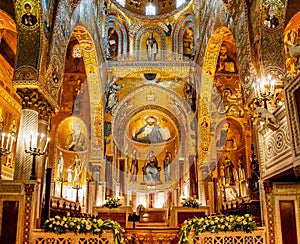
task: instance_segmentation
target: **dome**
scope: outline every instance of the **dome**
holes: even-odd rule
[[[126,12],[126,11],[130,12],[130,14],[140,18],[144,18],[155,19],[160,18],[167,17],[173,14],[174,14],[186,6],[190,1],[191,0],[112,0],[112,2],[116,4],[119,7]]]

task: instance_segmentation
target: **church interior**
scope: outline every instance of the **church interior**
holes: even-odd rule
[[[243,242],[227,237],[223,241],[189,242],[194,243],[256,243],[300,244],[300,0],[18,0],[0,0],[0,243],[72,243],[41,231],[45,220],[58,216],[76,216],[116,220],[125,230],[122,241],[82,241],[79,237],[78,243],[179,243],[179,229],[189,218],[196,217],[252,214],[260,232]],[[186,206],[189,201],[197,206]]]

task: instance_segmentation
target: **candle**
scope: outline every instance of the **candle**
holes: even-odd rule
[[[35,148],[38,148],[39,137],[39,133],[34,134],[36,135],[35,138]]]
[[[39,145],[40,149],[42,144],[42,139],[43,139],[45,135],[42,133],[40,136]]]
[[[6,147],[5,147],[8,151],[8,147],[11,135],[9,134],[7,134],[7,138]]]
[[[30,137],[29,146],[30,150],[32,147],[32,133],[30,133]]]
[[[37,148],[38,134],[37,132],[33,134],[32,142],[32,146],[33,148]]]
[[[10,153],[12,150],[12,145],[15,138],[13,135],[11,138],[11,141],[9,149]]]
[[[50,140],[50,138],[48,137],[44,148],[43,153],[45,153],[47,146]]]
[[[2,133],[1,141],[2,139],[1,144],[1,148],[4,148],[4,139],[5,133]]]

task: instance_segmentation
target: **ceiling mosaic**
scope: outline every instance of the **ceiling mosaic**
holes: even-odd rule
[[[141,18],[146,18],[153,19],[171,16],[181,10],[188,5],[191,1],[189,0],[149,0],[151,1],[145,0],[112,0],[113,3],[130,14]]]

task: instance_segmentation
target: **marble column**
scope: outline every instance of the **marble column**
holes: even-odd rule
[[[24,108],[26,109],[22,109],[21,115],[19,132],[17,141],[16,146],[17,147],[16,152],[16,160],[15,165],[14,180],[23,180],[21,181],[29,180],[32,168],[32,156],[29,154],[25,152],[25,147],[24,142],[26,138],[29,138],[30,133],[37,133],[38,131],[38,111],[28,108]]]
[[[17,141],[16,146],[16,163],[14,177],[15,180],[29,180],[31,175],[33,158],[30,154],[25,152],[25,139],[29,144],[30,134],[34,134],[38,133],[40,129],[47,135],[48,125],[48,121],[39,122],[41,107],[46,104],[47,108],[48,119],[51,114],[51,110],[50,106],[44,98],[38,91],[37,89],[24,88],[16,90],[22,99],[22,110],[21,115],[19,132]],[[39,178],[45,174],[40,174]],[[37,160],[37,166],[39,163]]]

